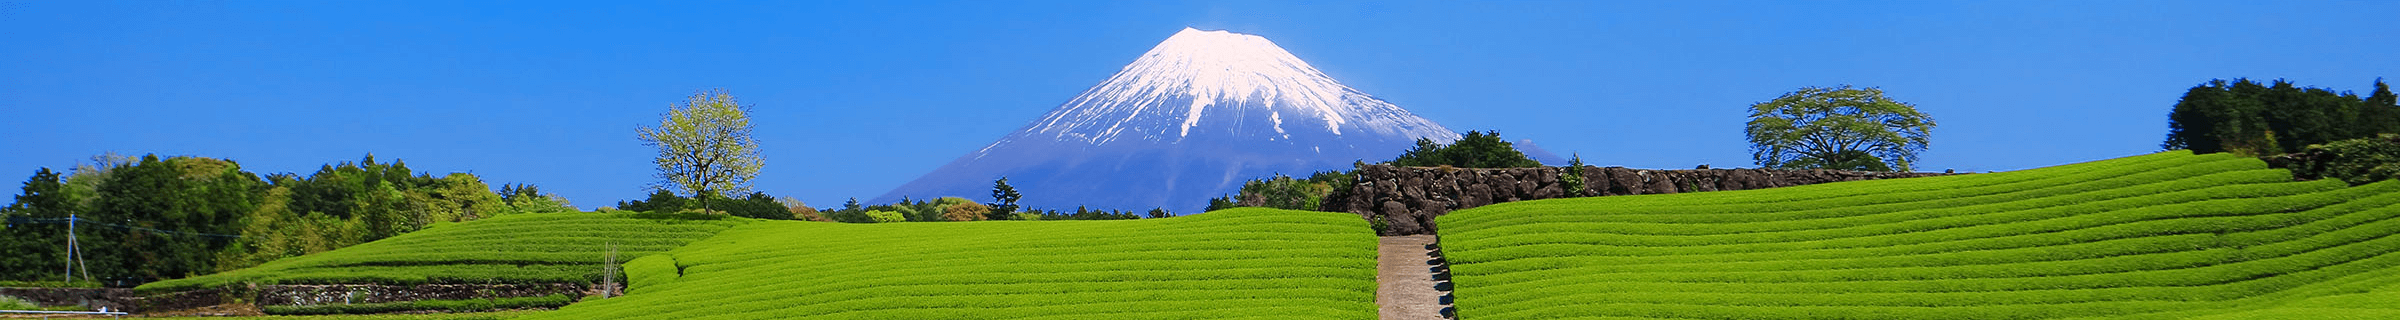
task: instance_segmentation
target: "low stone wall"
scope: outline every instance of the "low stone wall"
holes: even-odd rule
[[[294,306],[350,304],[434,300],[445,300],[532,297],[563,293],[578,299],[588,294],[597,294],[598,289],[576,284],[495,284],[491,285],[435,284],[407,286],[373,285],[262,285],[234,291],[251,291],[247,294],[215,289],[179,292],[142,296],[127,288],[24,288],[0,287],[0,295],[19,297],[43,306],[79,306],[96,310],[101,307],[129,312],[153,312],[192,309],[239,301],[247,301],[259,306],[279,305]],[[613,291],[610,295],[621,295],[621,291]]]
[[[581,297],[584,290],[582,286],[572,284],[472,285],[444,284],[427,284],[411,286],[372,285],[271,285],[258,287],[256,304],[262,306],[274,305],[297,306],[354,304],[432,300],[447,300],[530,297],[564,293],[572,297]]]
[[[80,306],[95,309],[106,307],[112,310],[123,310],[132,305],[132,289],[120,288],[36,288],[0,287],[0,295],[21,298],[41,306]]]
[[[1338,194],[1325,201],[1323,211],[1356,213],[1371,221],[1380,219],[1388,223],[1382,235],[1436,234],[1434,218],[1452,211],[1505,202],[1569,197],[1559,179],[1562,167],[1472,169],[1437,167],[1401,167],[1385,165],[1366,165],[1358,168],[1358,176],[1347,194]],[[1758,189],[1832,182],[1948,175],[1952,173],[1880,172],[1818,170],[1716,169],[1660,170],[1586,166],[1582,168],[1587,190],[1575,197],[1652,194]]]

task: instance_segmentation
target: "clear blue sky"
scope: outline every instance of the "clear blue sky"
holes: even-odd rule
[[[668,105],[697,90],[723,87],[751,106],[767,162],[757,189],[823,206],[875,196],[1006,134],[1103,79],[1180,28],[1223,29],[1265,36],[1343,82],[1458,130],[1495,129],[1560,153],[1579,152],[1592,164],[1655,168],[1751,166],[1741,133],[1746,107],[1800,87],[1845,84],[1881,87],[1893,98],[1916,104],[1940,123],[1920,169],[2013,170],[2155,152],[2165,130],[2165,113],[2186,88],[2213,78],[2284,78],[2305,85],[2364,92],[2376,77],[2400,77],[2400,2],[2216,1],[1563,2],[1060,2],[807,2],[261,1],[0,1],[0,175],[10,190],[38,167],[64,168],[103,151],[233,158],[253,172],[310,172],[321,165],[371,154],[429,172],[471,171],[494,183],[535,183],[587,209],[641,196],[652,178],[651,151],[633,138],[634,126],[654,123]]]

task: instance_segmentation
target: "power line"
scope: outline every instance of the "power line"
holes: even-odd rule
[[[78,217],[58,218],[37,218],[12,216],[7,218],[7,222],[12,225],[19,224],[63,224],[86,225],[99,225],[124,229],[146,231],[155,233],[209,237],[232,238],[240,238],[244,236],[236,235],[193,232],[174,231],[110,223],[102,222]]]

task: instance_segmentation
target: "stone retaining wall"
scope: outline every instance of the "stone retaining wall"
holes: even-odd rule
[[[1385,236],[1436,234],[1434,218],[1452,211],[1505,202],[1569,197],[1559,179],[1562,167],[1476,169],[1439,167],[1402,167],[1386,165],[1367,165],[1358,168],[1358,175],[1348,193],[1331,196],[1323,204],[1323,211],[1356,213],[1371,221],[1381,219],[1389,226],[1382,231]],[[1820,170],[1717,169],[1660,170],[1586,166],[1582,168],[1587,188],[1579,197],[1759,189],[1833,182],[1948,175],[1952,173],[1880,172]]]
[[[239,301],[247,301],[259,306],[279,305],[296,306],[395,302],[405,301],[479,299],[543,296],[562,293],[574,298],[597,293],[596,289],[577,284],[558,283],[554,284],[495,284],[491,285],[435,284],[408,286],[374,285],[261,285],[247,288],[248,294],[215,289],[179,292],[142,296],[127,288],[26,288],[0,287],[0,295],[19,297],[43,306],[79,306],[96,310],[101,307],[130,312],[153,312],[191,309]],[[610,295],[621,295],[621,291],[613,291]]]
[[[532,297],[564,293],[572,297],[581,297],[584,287],[575,284],[470,285],[448,284],[427,284],[411,286],[372,285],[279,285],[259,286],[255,304],[262,306],[275,305],[298,306],[352,304],[415,301],[422,300],[447,300]]]

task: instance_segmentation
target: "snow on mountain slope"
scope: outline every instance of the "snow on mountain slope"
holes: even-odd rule
[[[1146,140],[1187,138],[1211,107],[1262,108],[1294,111],[1293,120],[1308,119],[1334,135],[1342,134],[1344,125],[1381,135],[1443,137],[1455,140],[1457,134],[1398,107],[1341,84],[1262,37],[1223,31],[1204,31],[1186,28],[1157,46],[1113,76],[1035,122],[1028,130],[1065,139],[1081,139],[1096,145],[1110,142],[1131,132]],[[1267,125],[1284,134],[1282,114],[1270,111]]]
[[[1028,208],[1072,210],[1079,205],[1100,209],[1141,210],[1157,207],[1184,213],[1198,212],[1210,198],[1235,192],[1243,181],[1277,174],[1304,175],[1314,171],[1348,169],[1353,161],[1385,161],[1410,148],[1419,137],[1447,143],[1460,134],[1394,105],[1343,85],[1263,37],[1222,31],[1205,31],[1187,28],[1171,36],[1104,81],[1079,94],[1023,128],[869,202],[886,204],[903,198],[928,199],[941,196],[960,196],[987,201],[993,179],[1005,177],[1026,196],[1020,202]]]

